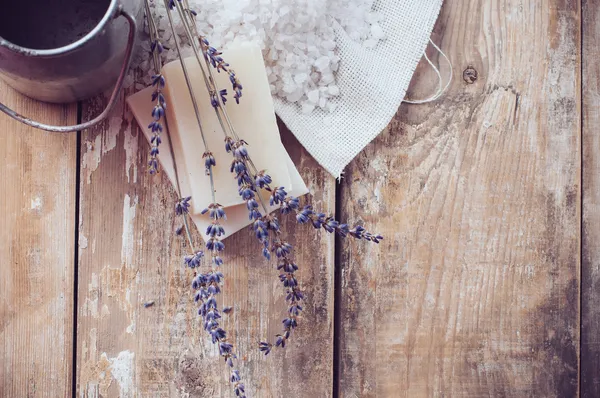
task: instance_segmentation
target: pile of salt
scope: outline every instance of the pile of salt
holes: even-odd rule
[[[208,36],[213,45],[226,51],[231,43],[237,40],[257,42],[263,51],[271,94],[298,104],[306,114],[317,108],[332,112],[337,104],[329,100],[341,92],[336,84],[336,73],[339,67],[339,58],[336,54],[336,27],[359,45],[373,49],[386,37],[380,25],[381,15],[373,10],[373,0],[189,0],[190,6],[199,12],[196,20],[199,30]],[[162,39],[171,49],[163,53],[165,63],[177,58],[166,16],[162,2],[156,2],[154,9]],[[135,64],[150,75],[149,44],[143,42],[144,50]],[[176,31],[185,44],[183,24],[176,22]],[[183,45],[184,57],[191,55],[189,46]],[[149,75],[143,83],[149,84]]]

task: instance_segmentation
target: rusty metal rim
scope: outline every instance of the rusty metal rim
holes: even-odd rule
[[[119,16],[120,14],[120,6],[118,0],[111,0],[107,10],[103,17],[93,29],[80,39],[68,45],[52,49],[33,49],[20,46],[0,37],[0,47],[4,47],[14,52],[31,57],[52,57],[64,55],[74,51],[83,46],[97,35],[101,33],[109,21]]]

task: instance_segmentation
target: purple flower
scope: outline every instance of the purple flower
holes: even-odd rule
[[[210,95],[210,99],[211,105],[215,108],[216,108],[220,105],[219,104],[216,94],[212,93]]]
[[[150,174],[156,174],[158,171],[158,162],[156,158],[151,158],[148,162],[148,169]]]
[[[309,221],[310,217],[313,213],[311,206],[308,205],[303,208],[303,210],[296,215],[297,222],[301,224],[307,223]]]
[[[158,135],[154,135],[151,139],[151,144],[160,145],[162,142],[162,140],[160,136]]]
[[[312,223],[315,229],[320,229],[325,223],[325,219],[326,215],[323,213],[313,213],[314,217],[311,218]]]
[[[159,74],[157,75],[153,75],[152,78],[152,86],[157,86],[157,84],[160,88],[164,88],[165,86],[165,79],[163,75]]]
[[[212,153],[213,152],[208,151],[203,154],[203,159],[205,159],[205,168],[208,170],[212,169],[211,168],[211,167],[216,166],[216,160]]]
[[[283,271],[288,273],[292,273],[298,270],[298,266],[287,258],[284,258],[279,264],[277,267],[278,270],[283,270]]]
[[[204,254],[202,251],[198,251],[192,255],[188,255],[184,257],[184,261],[187,266],[192,269],[197,267],[200,266],[201,261],[204,256]]]
[[[152,121],[148,126],[149,129],[154,133],[163,131],[163,128],[161,124],[157,121]]]
[[[265,224],[266,223],[267,224],[267,228],[275,232],[279,232],[280,230],[280,225],[278,220],[276,216],[270,215],[268,215],[264,217]]]
[[[262,252],[263,256],[268,260],[272,259],[271,258],[270,252],[269,251],[267,247],[263,247]]]
[[[294,316],[298,316],[303,309],[300,305],[295,304],[295,305],[290,306],[289,311],[290,315]]]
[[[276,336],[277,338],[275,344],[277,346],[281,346],[283,349],[285,346],[285,340],[286,340],[284,336],[280,334],[277,334]]]
[[[268,174],[267,175],[265,170],[261,170],[256,176],[255,179],[255,183],[257,187],[262,189],[263,188],[267,187],[272,183],[272,179]]]
[[[225,148],[228,154],[229,153],[230,153],[235,142],[232,137],[227,136],[225,139]]]
[[[234,156],[239,160],[247,160],[248,158],[248,152],[245,146],[241,145],[239,145],[234,151]]]
[[[223,261],[221,257],[216,255],[213,255],[212,260],[214,265],[217,266],[217,267],[222,265],[223,263]]]
[[[243,200],[247,201],[254,198],[255,197],[255,193],[254,192],[250,187],[246,186],[239,189],[239,193]]]
[[[157,121],[160,120],[165,115],[165,111],[162,105],[160,104],[156,104],[152,111],[152,116],[156,122]]]
[[[266,224],[260,219],[256,219],[253,224],[253,228],[256,236],[261,241],[268,237],[268,233]]]
[[[206,243],[206,249],[212,251],[220,252],[224,250],[224,244],[220,241],[215,238],[210,238]]]
[[[242,85],[233,70],[229,70],[229,74],[231,85],[232,83],[232,88],[234,92],[234,100],[235,98],[237,104],[239,104],[239,101],[242,96],[242,89],[243,89]]]
[[[164,95],[158,90],[157,90],[153,92],[151,100],[153,101],[157,101],[158,99],[158,103],[163,106],[164,109],[166,109],[166,103]]]
[[[218,327],[209,331],[210,334],[212,339],[213,344],[222,339],[226,336],[226,334],[224,330],[222,328]]]
[[[237,370],[233,370],[231,374],[231,382],[236,382],[241,380],[240,375],[239,377],[239,372]]]
[[[258,203],[254,198],[250,198],[246,203],[247,205],[247,209],[250,211],[254,209],[258,208]]]
[[[151,42],[151,49],[150,47],[151,52],[154,52],[156,49],[158,52],[158,54],[161,54],[163,52],[164,48],[160,41],[158,40],[156,40]]]
[[[280,258],[289,255],[292,248],[292,247],[289,243],[285,242],[278,241],[278,242],[273,244],[271,251],[274,251],[277,257]]]
[[[270,202],[271,206],[282,203],[285,199],[287,195],[287,193],[284,188],[285,187],[276,187],[273,191],[271,195]]]
[[[270,352],[272,348],[272,346],[270,343],[261,341],[259,344],[259,350],[265,354],[263,355],[268,355]]]
[[[226,215],[223,206],[217,203],[212,203],[206,208],[202,210],[201,214],[205,215],[208,211],[209,217],[214,220],[219,219],[226,219]]]
[[[327,232],[331,233],[335,231],[339,226],[339,222],[334,219],[331,217],[329,217],[323,225],[323,227]]]
[[[175,209],[177,215],[182,215],[189,212],[189,211],[191,196],[189,196],[185,198],[181,198],[176,204]]]
[[[287,317],[289,318],[285,318],[282,322],[284,326],[285,329],[294,329],[297,325],[296,319],[292,317]]]
[[[245,163],[239,160],[235,159],[232,162],[230,169],[230,172],[234,172],[239,175],[240,174],[246,171]]]
[[[225,232],[223,227],[219,224],[215,222],[214,222],[208,226],[206,231],[206,235],[213,237],[217,236],[218,237],[222,236]]]
[[[222,103],[225,104],[227,100],[226,96],[227,94],[227,90],[225,89],[223,89],[219,91],[219,93]]]
[[[281,207],[281,213],[285,215],[290,213],[298,209],[299,209],[299,199],[294,197],[288,197],[282,202]]]
[[[233,349],[233,345],[229,343],[225,342],[221,342],[219,345],[219,347],[220,355],[224,356],[223,355],[231,353],[232,349]]]

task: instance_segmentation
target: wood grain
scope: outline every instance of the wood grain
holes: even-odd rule
[[[76,168],[77,140],[75,134],[54,135],[24,126],[0,113],[0,134],[2,138],[0,151],[0,397],[59,397],[71,395],[72,376],[73,310]],[[22,96],[0,81],[0,101],[28,116],[47,123],[74,124],[77,118],[77,106],[52,106],[34,101]]]
[[[432,105],[402,106],[390,126],[347,169],[340,196],[343,219],[361,222],[387,238],[380,246],[347,241],[342,250],[342,269],[340,396],[345,397],[573,397],[578,395],[580,226],[580,64],[579,3],[567,1],[446,1],[433,36],[453,62],[455,80],[443,98]],[[410,97],[424,97],[434,90],[435,76],[429,69],[420,68],[414,80],[418,82]],[[470,66],[479,73],[474,84],[466,84],[461,73]],[[448,67],[442,63],[442,72],[448,74]]]
[[[112,396],[233,397],[226,369],[199,323],[190,287],[191,276],[183,266],[183,242],[173,234],[180,222],[175,219],[173,209],[177,197],[165,175],[149,176],[145,169],[149,146],[122,102],[106,123],[83,134],[81,150],[82,157],[79,269],[79,306],[77,382],[79,396],[89,397]],[[241,371],[251,397],[309,396],[330,396],[332,387],[332,344],[315,344],[314,341],[331,341],[333,333],[333,239],[286,221],[283,228],[297,236],[290,241],[295,244],[301,269],[301,279],[310,297],[302,324],[289,347],[264,358],[257,350],[259,340],[278,332],[286,310],[275,264],[264,261],[255,239],[247,229],[226,240],[224,273],[226,277],[222,304],[235,306],[233,313],[223,322],[246,361]],[[326,211],[334,211],[335,181],[306,153],[289,133],[283,131],[284,143],[314,195],[311,201]],[[84,118],[103,105],[103,98],[85,103]],[[149,309],[141,306],[146,301],[155,301]]]
[[[592,398],[600,396],[600,231],[600,157],[597,152],[600,147],[600,137],[598,133],[600,125],[600,114],[598,108],[600,104],[600,69],[598,64],[599,52],[597,43],[600,38],[600,2],[596,0],[584,0],[582,4],[582,126],[582,149],[583,153],[582,172],[583,199],[582,206],[582,241],[581,290],[582,294],[581,307],[582,322],[581,327],[581,397]]]

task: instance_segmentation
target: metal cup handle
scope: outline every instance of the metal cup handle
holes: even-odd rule
[[[120,73],[108,103],[103,112],[91,120],[80,124],[68,126],[57,126],[45,124],[32,120],[24,116],[19,114],[0,102],[0,110],[15,119],[29,126],[48,131],[62,133],[80,131],[96,125],[105,119],[117,101],[118,95],[121,89],[132,58],[136,32],[136,22],[134,17],[129,13],[123,9],[121,4],[115,18],[122,16],[127,19],[129,26],[129,30],[127,46],[125,52],[125,57],[121,68]]]

